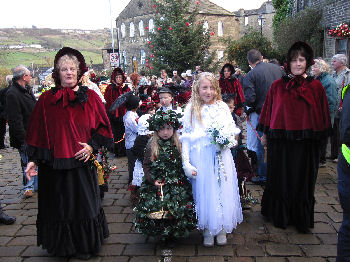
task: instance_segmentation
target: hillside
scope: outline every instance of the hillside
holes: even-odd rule
[[[46,66],[52,66],[54,57],[57,52],[57,50],[64,46],[68,46],[77,49],[83,53],[87,63],[100,64],[102,63],[102,54],[101,49],[105,47],[108,42],[110,42],[110,30],[67,30],[45,29],[34,29],[0,29],[0,67],[4,67],[10,69],[20,64],[23,64],[31,67],[33,63],[37,67]]]

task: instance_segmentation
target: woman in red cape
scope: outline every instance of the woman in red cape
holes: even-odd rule
[[[121,157],[126,156],[125,146],[125,142],[123,138],[125,131],[125,129],[123,121],[123,117],[126,113],[126,109],[125,105],[120,106],[116,111],[112,112],[109,110],[114,101],[121,95],[132,90],[128,86],[124,84],[126,78],[121,68],[118,67],[113,70],[111,77],[111,84],[107,86],[104,95],[106,102],[105,106],[108,117],[110,121],[113,133],[115,143],[114,148],[114,153],[116,157]]]
[[[235,70],[234,69],[233,65],[229,63],[226,63],[222,68],[220,72],[220,74],[219,85],[221,89],[221,94],[228,94],[233,96],[234,98],[235,107],[234,112],[237,115],[241,117],[243,104],[245,100],[242,87],[241,84],[238,79],[234,75]]]
[[[55,55],[53,75],[56,86],[41,95],[33,111],[28,128],[27,138],[29,162],[26,172],[28,178],[36,174],[36,165],[38,169],[38,182],[39,186],[38,195],[37,234],[37,244],[53,255],[70,257],[75,256],[79,258],[86,259],[99,252],[104,239],[109,235],[106,218],[100,201],[96,167],[89,157],[102,146],[113,147],[113,137],[110,125],[101,100],[95,92],[77,82],[87,69],[84,58],[80,52],[68,47],[64,47]]]
[[[313,63],[313,50],[309,45],[303,42],[295,42],[288,51],[287,60],[287,70],[290,74],[273,82],[267,95],[261,113],[257,129],[264,132],[263,141],[267,138],[267,182],[263,195],[261,213],[272,220],[275,227],[285,228],[289,225],[294,225],[300,233],[305,233],[314,227],[314,208],[315,200],[314,195],[319,163],[319,147],[321,139],[326,138],[331,133],[331,125],[329,109],[326,94],[321,82],[306,75],[306,71]]]

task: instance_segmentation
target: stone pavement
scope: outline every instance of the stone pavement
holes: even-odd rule
[[[158,261],[167,262],[205,262],[209,261],[222,262],[268,262],[335,262],[337,238],[337,233],[342,220],[342,211],[338,201],[337,186],[336,164],[327,161],[327,168],[320,168],[316,188],[315,227],[310,234],[298,234],[293,226],[284,230],[275,228],[271,223],[265,221],[260,214],[260,208],[259,204],[255,206],[249,211],[244,211],[244,221],[233,233],[228,236],[228,245],[221,247],[206,248],[201,245],[202,239],[199,231],[194,231],[188,239],[178,241],[174,248],[163,249],[152,239],[135,232],[132,221],[134,216],[130,203],[127,188],[127,172],[126,159],[111,160],[118,165],[118,171],[110,176],[109,191],[102,201],[109,225],[110,234],[98,256],[89,261],[144,262]],[[0,161],[0,199],[6,212],[10,215],[16,216],[17,220],[13,225],[0,225],[0,262],[35,261],[77,261],[77,259],[71,259],[51,257],[43,250],[36,246],[36,234],[37,194],[32,198],[23,200],[21,190],[21,180],[19,158],[18,152],[13,149],[0,150],[3,157]],[[249,184],[248,188],[260,201],[263,191],[262,186]]]

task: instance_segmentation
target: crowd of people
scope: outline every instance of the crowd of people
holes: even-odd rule
[[[138,232],[157,237],[163,241],[186,236],[195,228],[203,231],[203,246],[226,245],[228,235],[243,221],[243,183],[248,180],[265,186],[261,202],[261,213],[280,229],[292,224],[300,233],[307,233],[314,225],[315,186],[319,167],[325,167],[327,157],[338,163],[340,201],[344,211],[344,220],[339,232],[338,258],[349,257],[348,251],[350,212],[348,191],[350,155],[348,101],[347,88],[350,82],[350,72],[345,55],[337,54],[332,59],[333,76],[329,65],[321,58],[315,59],[312,48],[306,42],[297,42],[289,48],[285,66],[281,67],[273,60],[267,63],[259,50],[253,49],[246,54],[251,70],[244,76],[238,67],[226,63],[217,74],[203,71],[199,66],[180,74],[174,69],[170,78],[164,68],[159,76],[146,76],[145,72],[126,74],[119,66],[112,71],[108,87],[100,89],[94,72],[88,70],[83,55],[77,50],[66,47],[59,50],[55,57],[53,75],[54,87],[42,93],[37,102],[30,87],[31,73],[25,66],[18,66],[13,71],[12,83],[9,76],[9,88],[0,92],[1,111],[0,118],[0,147],[4,148],[4,130],[8,121],[11,146],[18,149],[23,171],[23,197],[31,197],[34,191],[38,191],[37,243],[50,253],[59,256],[72,256],[87,259],[98,253],[104,240],[109,235],[107,222],[101,205],[95,157],[101,147],[108,148],[117,158],[126,156],[128,160],[128,179],[132,205],[136,213],[135,227]],[[0,208],[0,223],[13,224],[16,219],[5,214]],[[330,137],[331,155],[326,156],[326,148]],[[242,142],[244,125],[247,131],[246,145]]]

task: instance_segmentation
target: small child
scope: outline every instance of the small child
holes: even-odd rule
[[[231,233],[243,219],[238,188],[237,175],[233,159],[230,151],[230,147],[238,142],[234,138],[240,131],[236,126],[228,107],[225,103],[221,101],[221,94],[218,81],[212,73],[205,72],[198,75],[198,80],[194,82],[192,89],[192,96],[184,111],[183,124],[180,139],[182,143],[182,155],[183,167],[186,175],[191,178],[192,184],[193,195],[195,202],[198,221],[197,228],[203,230],[204,240],[203,242],[204,246],[214,246],[214,236],[218,245],[225,245],[227,242],[226,233]],[[217,140],[213,141],[213,135],[210,135],[209,130],[213,130],[212,126],[217,126],[216,131],[220,130]],[[225,138],[230,138],[230,142],[227,147],[219,146],[219,144],[223,145]]]
[[[140,99],[138,96],[132,95],[127,99],[125,106],[126,105],[127,113],[123,116],[123,120],[125,128],[125,143],[126,153],[128,160],[129,184],[131,183],[133,174],[133,170],[135,162],[135,157],[132,153],[130,149],[133,147],[137,134],[137,123],[138,115],[136,112],[139,106]]]
[[[247,196],[244,195],[247,191],[245,187],[245,181],[250,181],[251,177],[255,176],[254,172],[251,166],[248,158],[244,151],[245,147],[242,142],[242,137],[243,139],[242,132],[242,127],[237,124],[237,126],[241,131],[239,135],[238,144],[236,147],[231,149],[231,152],[234,160],[237,173],[239,187],[239,191],[241,198]],[[235,106],[234,95],[227,94],[222,95],[223,100],[228,106],[234,120],[237,123],[237,118],[240,118],[234,112]],[[251,204],[244,201],[244,203],[241,202],[243,209],[249,209]]]
[[[159,110],[161,110],[166,111],[171,110],[177,113],[181,113],[182,115],[182,111],[181,107],[174,105],[173,104],[173,95],[172,91],[168,88],[166,87],[164,87],[160,89],[158,93],[159,93],[159,97],[161,106]]]
[[[135,209],[136,211],[135,226],[138,232],[151,236],[156,236],[165,241],[174,238],[187,237],[190,231],[195,228],[196,222],[192,193],[191,184],[186,177],[182,168],[181,153],[181,146],[176,131],[180,126],[178,118],[180,115],[171,110],[167,111],[157,111],[152,117],[150,121],[149,130],[154,131],[153,137],[149,141],[146,147],[143,163],[143,168],[145,175],[140,190],[140,201]],[[155,214],[161,215],[156,219]]]

